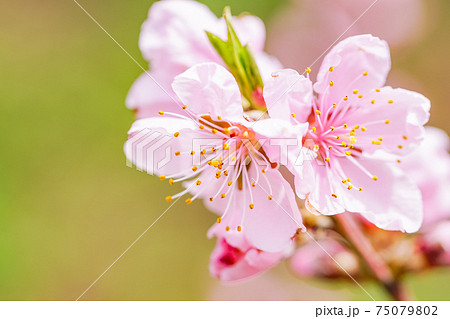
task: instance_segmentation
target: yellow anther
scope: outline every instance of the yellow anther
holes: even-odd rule
[[[291,115],[294,119],[296,116],[296,114],[295,113],[291,113]]]
[[[357,142],[357,138],[355,136],[351,136],[350,138],[350,142],[351,144],[355,144]]]
[[[361,127],[359,125],[355,125],[354,128],[355,129],[359,129]]]
[[[197,171],[198,167],[197,169],[197,166],[193,166],[192,169],[192,171],[195,171],[193,172]]]
[[[346,141],[345,143],[344,140],[341,144],[343,145],[341,146],[347,147]]]
[[[351,154],[351,152],[349,151],[345,151],[345,155],[350,156]]]
[[[248,138],[249,136],[248,130],[247,132],[246,130],[243,134],[244,139],[245,138]]]
[[[214,134],[215,134],[219,131],[218,130],[214,128],[210,131]]]
[[[261,169],[262,174],[263,173],[266,173],[266,169],[262,168],[264,169]]]
[[[256,187],[256,183],[254,182],[252,182],[251,185],[252,187]]]
[[[308,75],[311,71],[311,68],[307,67],[305,70],[307,74],[308,72]]]
[[[230,147],[229,144],[224,144],[223,146],[224,150],[229,150]]]
[[[202,125],[199,126],[200,129],[204,129],[205,127]]]
[[[342,99],[345,101],[349,100],[348,99],[348,96],[346,96]]]
[[[371,100],[371,104],[375,104],[375,100]]]
[[[406,140],[407,140],[407,136],[403,136],[403,139]]]
[[[316,132],[316,127],[313,127],[310,129],[314,132]]]
[[[268,197],[269,200],[272,200],[273,198],[272,194],[271,196],[270,194]]]
[[[232,156],[231,159],[232,162],[236,161],[236,157],[234,156]]]
[[[398,148],[401,149],[404,147],[402,145],[398,145]]]
[[[230,135],[230,131],[229,128],[224,128],[224,133],[228,135],[229,133]]]
[[[363,76],[367,76],[368,74],[368,72],[364,72],[363,75]]]
[[[158,111],[159,116],[160,115],[164,115],[164,112],[160,110],[161,111]]]
[[[378,137],[379,142],[380,141],[383,141],[383,138],[382,137]]]
[[[350,131],[350,136],[353,137],[355,136],[355,131],[353,130]]]
[[[226,170],[222,173],[226,176],[228,176],[228,171]]]
[[[388,103],[392,104],[394,101],[393,100],[389,100]]]
[[[359,191],[362,191],[364,189],[361,187],[359,187]]]
[[[330,158],[328,157],[324,159],[326,160],[324,161],[330,162]]]
[[[337,195],[333,193],[332,194],[331,193],[332,197],[337,198]]]
[[[348,180],[344,179],[343,178],[342,183],[346,184],[344,183],[347,183],[347,181]]]
[[[211,151],[214,152],[218,151],[217,150],[216,148],[212,147]]]
[[[219,216],[217,219],[217,223],[221,223],[222,220]]]
[[[385,124],[389,124],[390,122],[391,121],[387,120],[386,119]]]
[[[336,128],[334,126],[330,126],[330,129],[333,130]]]
[[[355,94],[358,94],[359,91],[356,89],[352,91],[354,95]]]
[[[314,148],[315,150],[319,150],[319,146],[318,145],[314,145]]]
[[[178,137],[180,133],[179,132],[175,132],[174,135],[174,137]]]
[[[351,178],[347,178],[347,182],[351,182]]]
[[[252,209],[254,208],[254,204],[252,202],[250,205],[249,203],[249,208]]]
[[[366,127],[361,127],[361,131],[363,131],[363,132],[367,130]]]
[[[376,140],[372,140],[372,144],[379,145],[381,145],[381,142]]]
[[[363,96],[364,95],[360,94],[359,93],[358,98],[363,98]]]
[[[226,226],[225,230],[228,231],[230,230],[230,227],[228,226]]]
[[[197,180],[196,185],[201,185],[202,181],[201,183],[201,180]]]
[[[335,103],[334,102],[332,107],[335,108],[337,107],[337,104]]]
[[[223,119],[222,118],[221,116],[217,116],[217,118],[219,121]]]
[[[166,195],[165,200],[168,202],[172,201],[172,196],[167,196]]]
[[[169,179],[169,183],[170,185],[174,185],[174,181],[171,177],[171,179]]]
[[[221,198],[225,198],[225,193],[222,193],[221,196]]]
[[[336,136],[336,139],[339,140],[340,138],[340,136]]]
[[[379,180],[377,179],[379,178],[375,175],[371,178],[375,181]]]
[[[350,190],[354,187],[352,185],[348,185],[347,189]]]
[[[212,202],[213,201],[213,197],[209,197],[209,201]]]
[[[334,68],[332,65],[329,69],[330,73],[331,72],[335,69]]]
[[[381,91],[378,87],[376,90],[375,88],[376,92],[380,92]]]
[[[181,108],[184,110],[188,107],[185,105]]]
[[[328,148],[329,149],[331,150],[332,149],[332,145],[329,145]]]
[[[330,81],[329,85],[331,88],[334,84],[334,82],[332,81]]]
[[[234,181],[228,181],[228,186],[231,186],[233,182]]]
[[[242,229],[241,226],[237,226],[237,230],[239,233]]]
[[[192,202],[191,198],[189,198],[185,200],[185,203],[189,205],[189,204],[193,203]]]
[[[321,115],[322,114],[321,111],[317,110],[316,109],[316,113],[317,115]]]
[[[166,179],[167,178],[163,175],[161,176],[160,177],[161,182],[162,181]]]
[[[345,123],[343,126],[344,129],[347,129],[348,127],[347,123],[346,125]]]
[[[175,156],[180,156],[181,154],[181,152],[180,151],[176,151],[175,154]]]

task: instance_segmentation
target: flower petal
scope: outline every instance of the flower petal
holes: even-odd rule
[[[364,94],[370,90],[384,85],[386,78],[391,66],[389,48],[386,42],[370,35],[360,35],[347,38],[332,48],[325,58],[319,71],[314,88],[323,100],[320,106],[325,111],[335,103],[339,102],[346,96],[350,97],[349,103],[359,94]],[[358,90],[358,94],[353,94],[353,90]],[[329,68],[333,68],[331,73]],[[330,87],[330,82],[334,83]]]
[[[282,119],[292,121],[292,113],[296,113],[296,119],[300,122],[306,122],[312,110],[313,93],[312,88],[312,84],[310,80],[299,74],[295,71],[290,69],[286,69],[272,74],[272,77],[266,80],[263,92],[264,98],[266,102],[269,115],[273,118]]]
[[[243,112],[241,97],[240,91],[235,79],[231,73],[221,66],[215,63],[202,63],[194,66],[176,77],[172,85],[173,89],[181,100],[187,105],[188,109],[197,114],[208,114],[216,120],[219,115],[229,120],[242,118]]]
[[[161,72],[156,72],[150,71],[150,72],[142,74],[133,84],[127,96],[126,101],[127,107],[136,111],[136,115],[138,119],[147,117],[158,116],[158,111],[161,110],[168,112],[172,112],[176,113],[185,114],[181,107],[182,103],[181,102],[172,90],[171,85],[173,78],[168,77]]]
[[[217,33],[219,26],[217,17],[204,5],[195,1],[173,1],[159,1],[154,3],[150,9],[148,18],[143,24],[139,42],[140,48],[145,58],[155,66],[170,72],[173,76],[182,72],[187,68],[197,63],[208,61],[219,61],[219,56],[210,44],[205,31]]]
[[[366,152],[373,152],[377,150],[383,150],[386,152],[402,156],[407,154],[416,148],[425,137],[423,125],[429,120],[430,102],[426,97],[418,93],[402,89],[393,89],[390,87],[384,87],[378,91],[374,90],[368,94],[366,98],[359,102],[349,118],[347,123],[351,126],[357,125],[364,126],[367,130],[363,132],[358,132],[356,136],[357,140],[355,147],[361,147]],[[379,145],[372,143],[372,141],[380,141]]]
[[[328,215],[339,213],[344,210],[360,214],[378,227],[387,230],[398,230],[408,232],[415,232],[421,227],[423,209],[421,193],[413,181],[404,173],[393,165],[370,159],[359,159],[360,164],[368,171],[377,177],[376,181],[359,169],[349,159],[343,158],[335,159],[331,165],[340,165],[344,176],[351,179],[352,189],[347,189],[349,183],[341,183],[342,177],[333,174],[328,177],[333,182],[332,189],[338,198],[333,198],[329,192],[324,191],[325,187],[331,188],[327,182],[328,178],[322,175],[327,174],[325,166],[315,166],[319,173],[319,179],[323,184],[317,182],[318,188],[308,196],[309,203],[321,213]],[[358,191],[360,186],[363,191]]]
[[[170,175],[175,174],[181,176],[191,173],[192,163],[192,157],[190,154],[192,147],[192,140],[198,137],[199,133],[195,122],[185,119],[165,117],[166,118],[151,118],[139,120],[134,123],[129,132],[130,136],[124,147],[125,154],[128,160],[138,168],[151,174],[164,175]],[[174,156],[177,151],[181,152],[179,156]],[[178,137],[173,136],[178,132]]]

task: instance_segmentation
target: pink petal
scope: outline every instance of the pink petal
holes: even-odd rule
[[[291,187],[277,170],[270,170],[265,173],[272,187],[272,194],[270,194],[269,187],[262,182],[253,189],[253,195],[255,207],[245,215],[245,223],[243,228],[250,243],[257,248],[269,252],[279,252],[285,250],[291,244],[291,238],[299,228],[303,228],[301,217],[298,207],[295,201],[295,196]],[[269,200],[267,195],[272,195],[273,199]]]
[[[174,75],[197,63],[208,61],[218,61],[219,57],[209,42],[205,30],[216,33],[219,27],[218,20],[216,16],[204,5],[195,1],[172,1],[159,1],[154,3],[150,9],[148,18],[143,25],[140,37],[139,46],[145,58],[158,68],[162,67]]]
[[[174,174],[185,175],[193,172],[191,169],[193,165],[190,153],[192,146],[192,139],[197,138],[199,134],[195,123],[191,120],[166,117],[152,118],[139,120],[134,123],[129,132],[130,136],[124,147],[125,154],[128,160],[139,168],[151,174],[164,175],[169,175]],[[175,156],[175,151],[181,151],[181,156]],[[173,137],[176,132],[180,133],[178,137]]]
[[[370,90],[384,85],[386,78],[391,66],[389,48],[386,42],[370,35],[361,35],[348,38],[336,44],[326,56],[319,71],[317,78],[317,82],[314,86],[315,91],[320,94],[320,99],[324,98],[320,106],[325,110],[341,100],[346,96],[353,97],[353,90],[357,89],[359,94],[364,94]],[[335,68],[330,73],[330,67]],[[330,88],[330,82],[334,85]]]
[[[358,160],[370,173],[377,176],[378,180],[376,181],[359,169],[345,157],[341,159],[335,159],[331,165],[340,165],[345,176],[351,179],[351,184],[355,186],[348,191],[347,187],[348,183],[341,183],[341,176],[330,175],[333,191],[337,195],[337,199],[332,197],[330,188],[328,184],[324,165],[315,167],[319,172],[316,190],[308,196],[311,205],[321,213],[329,215],[335,214],[345,210],[360,214],[378,227],[387,230],[398,230],[408,232],[415,232],[421,227],[423,207],[421,195],[419,190],[413,181],[399,169],[392,164],[369,159],[362,159]],[[362,191],[357,190],[362,186]]]
[[[425,97],[418,93],[402,89],[393,89],[389,87],[383,87],[379,92],[373,90],[356,105],[356,109],[348,120],[349,126],[358,125],[366,127],[367,131],[358,133],[356,147],[362,147],[365,152],[373,152],[381,149],[387,152],[396,154],[400,156],[406,155],[418,146],[424,137],[424,132],[423,125],[429,120],[430,101]],[[380,145],[373,144],[372,141],[380,139],[378,138],[383,138]]]
[[[265,85],[263,93],[267,106],[269,115],[272,117],[291,121],[292,119],[291,113],[296,113],[296,119],[300,122],[306,122],[311,112],[313,95],[312,84],[310,80],[300,75],[295,71],[290,69],[286,69],[275,73],[265,81]]]
[[[217,64],[213,63],[203,63],[194,66],[176,77],[172,85],[173,89],[179,97],[188,108],[190,110],[197,114],[208,114],[217,119],[218,115],[229,120],[242,118],[243,110],[239,88],[233,75],[224,68]]]
[[[172,79],[161,72],[151,72],[142,74],[133,84],[127,96],[126,103],[128,108],[136,110],[137,119],[154,116],[158,116],[158,111],[161,110],[168,112],[172,112],[184,114],[186,113],[181,109],[182,104],[171,88]]]

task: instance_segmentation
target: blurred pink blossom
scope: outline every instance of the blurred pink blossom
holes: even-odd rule
[[[423,227],[425,231],[431,226],[445,219],[450,219],[450,157],[449,153],[450,147],[450,139],[444,131],[434,127],[426,127],[426,133],[425,138],[420,147],[401,161],[399,166],[416,182],[422,194],[424,209],[424,218]]]
[[[311,212],[331,215],[347,211],[358,213],[382,229],[414,232],[418,230],[422,221],[422,204],[420,191],[412,180],[389,160],[379,155],[402,157],[417,148],[424,135],[423,125],[429,120],[430,101],[420,94],[402,89],[383,87],[391,65],[389,49],[386,42],[370,35],[362,35],[348,38],[335,45],[326,56],[320,68],[314,88],[318,98],[313,98],[311,81],[292,70],[283,70],[273,75],[272,81],[267,82],[264,89],[264,97],[267,103],[269,115],[273,118],[290,120],[294,123],[310,122],[310,129],[306,137],[311,143],[318,155],[319,160],[314,163],[315,183],[313,190],[307,193],[302,190],[304,184],[311,182],[297,176],[295,181],[296,191],[299,196],[306,196],[306,205]]]
[[[341,276],[346,276],[345,272],[338,265],[338,264],[343,267],[345,271],[353,275],[358,271],[358,261],[354,255],[337,241],[330,238],[318,240],[318,243],[312,241],[298,248],[290,259],[290,266],[293,271],[300,276],[305,277],[310,277],[331,278]]]
[[[374,3],[374,0],[292,0],[286,9],[280,13],[271,25],[267,43],[268,51],[275,55],[288,67],[300,70],[309,66],[356,21],[359,16]],[[379,0],[345,33],[344,38],[353,35],[369,33],[384,39],[394,47],[401,47],[418,41],[426,34],[425,23],[426,13],[424,0]],[[322,59],[319,59],[315,65],[319,65]]]

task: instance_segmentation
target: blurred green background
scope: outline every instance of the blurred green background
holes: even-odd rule
[[[0,2],[0,90],[1,128],[0,145],[3,155],[0,159],[0,300],[75,300],[168,206],[163,197],[169,193],[168,185],[126,166],[122,149],[133,115],[124,105],[127,90],[142,71],[70,0],[25,0]],[[187,207],[182,203],[175,205],[83,298],[89,300],[187,300],[240,297],[247,299],[257,298],[288,299],[368,299],[359,289],[351,284],[331,284],[333,291],[323,292],[329,284],[310,282],[306,284],[290,276],[284,265],[255,281],[236,287],[225,287],[209,276],[208,260],[215,241],[206,239],[206,231],[216,218],[198,202]],[[447,59],[450,45],[448,40],[450,4],[447,0],[430,0],[428,4],[439,8],[431,20],[432,30],[426,39],[406,51],[393,53],[394,67],[412,75],[433,103],[431,124],[448,130],[448,76],[450,69]],[[139,31],[152,1],[136,0],[85,0],[80,2],[143,66],[148,65],[141,57],[138,47]],[[234,13],[248,11],[262,17],[269,28],[272,16],[287,7],[287,1],[211,0],[204,2],[218,15],[226,4],[231,6]],[[441,283],[450,280],[450,272],[443,270],[408,278],[408,284],[419,299],[450,299],[450,289]],[[386,297],[372,285],[365,283],[377,299]],[[247,296],[235,294],[247,291]],[[271,291],[272,295],[260,292]]]

